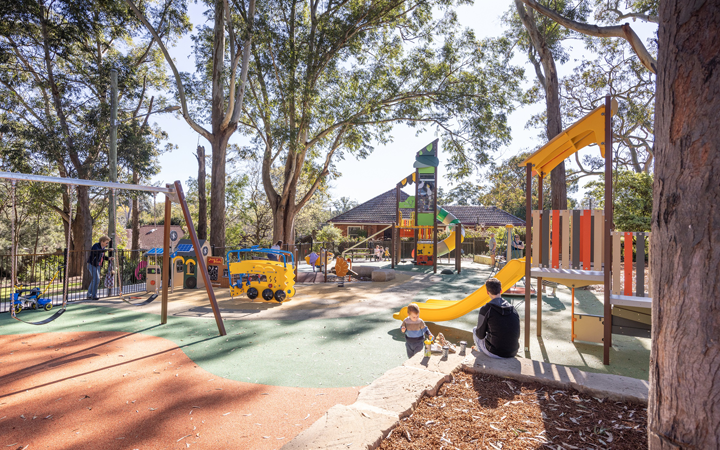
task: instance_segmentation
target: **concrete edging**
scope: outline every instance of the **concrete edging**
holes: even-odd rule
[[[639,403],[647,405],[649,384],[645,381],[617,375],[584,372],[578,369],[522,358],[492,359],[477,351],[468,351],[466,356],[451,354],[446,358],[435,356],[428,359],[419,354],[408,360],[401,366],[391,369],[359,392],[356,402],[351,405],[336,405],[328,410],[322,417],[284,446],[281,450],[316,449],[320,450],[339,449],[375,449],[400,420],[412,413],[420,400],[425,396],[435,396],[443,383],[452,379],[451,374],[461,369],[468,373],[484,373],[522,381],[533,381],[563,389],[571,389],[600,398]]]

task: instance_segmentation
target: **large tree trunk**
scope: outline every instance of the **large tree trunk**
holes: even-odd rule
[[[659,47],[655,131],[656,141],[651,253],[653,300],[649,411],[649,443],[651,449],[720,449],[720,310],[720,168],[720,131],[717,119],[720,102],[720,2],[667,0],[660,3]]]
[[[546,126],[546,136],[549,141],[562,132],[562,120],[559,96],[559,82],[557,70],[553,55],[547,44],[545,37],[539,30],[533,10],[527,10],[521,0],[514,0],[520,20],[527,31],[532,46],[540,59],[539,63],[530,51],[529,57],[535,69],[539,84],[543,87],[545,92],[547,121]],[[551,171],[551,209],[567,209],[567,190],[564,160]]]
[[[131,217],[131,225],[132,233],[131,250],[139,250],[139,198],[132,198]],[[134,169],[133,174],[133,184],[139,184],[139,177],[138,173]],[[134,252],[133,255],[138,254],[138,252]]]
[[[279,207],[273,211],[273,244],[282,239],[283,244],[294,244],[294,221],[297,214],[297,211],[292,198],[288,198],[284,200],[280,198]]]
[[[211,189],[210,208],[210,244],[213,249],[213,255],[220,255],[224,254],[225,240],[225,218],[226,196],[225,192],[226,164],[226,149],[229,137],[232,133],[215,135],[212,145]]]
[[[84,268],[87,260],[88,252],[92,246],[92,219],[90,207],[89,188],[84,186],[77,186],[77,203],[75,209],[75,217],[73,217],[72,230],[73,239],[71,245],[70,269],[69,276],[77,276],[83,273],[82,288],[85,289],[89,286],[90,280],[90,275]]]
[[[548,142],[558,135],[562,132],[562,117],[559,98],[559,82],[555,64],[552,60],[550,64],[544,63],[546,79],[546,103],[547,119],[546,130]],[[551,208],[561,210],[567,209],[567,186],[565,164],[563,161],[551,171]]]
[[[198,145],[197,149],[198,171],[198,177],[197,181],[198,185],[198,218],[197,231],[198,239],[207,239],[207,214],[206,181],[206,171],[205,148]]]

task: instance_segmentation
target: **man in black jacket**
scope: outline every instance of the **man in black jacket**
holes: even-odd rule
[[[511,358],[515,356],[519,348],[520,324],[519,315],[515,308],[501,297],[502,287],[501,282],[495,278],[491,278],[486,281],[485,286],[492,300],[480,308],[478,319],[478,325],[473,328],[473,337],[478,350],[493,358]]]

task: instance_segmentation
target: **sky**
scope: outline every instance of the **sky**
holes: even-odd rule
[[[336,161],[337,170],[343,175],[331,182],[331,194],[333,198],[348,197],[361,203],[393,188],[398,181],[413,172],[414,154],[437,137],[432,128],[418,136],[414,129],[401,125],[393,127],[392,142],[386,145],[376,145],[374,152],[364,159],[356,159],[351,156],[344,160]],[[177,113],[151,115],[151,121],[155,122],[169,134],[169,142],[177,145],[177,149],[160,156],[161,171],[152,181],[163,185],[180,179],[187,189],[187,179],[197,177],[197,162],[193,154],[198,143],[198,136]],[[513,0],[476,0],[474,5],[467,5],[459,8],[458,17],[463,26],[473,29],[479,39],[499,36],[504,32],[500,17],[513,4]],[[541,129],[526,129],[526,124],[533,115],[543,111],[544,102],[513,111],[509,116],[509,123],[512,129],[512,140],[510,144],[499,149],[492,157],[499,162],[524,151],[531,150],[545,143],[539,136]],[[180,72],[194,72],[191,35],[187,35],[174,46],[168,49]],[[584,45],[578,41],[571,45],[569,63],[558,66],[559,78],[571,74],[576,61],[582,58]],[[203,14],[205,6],[192,2],[187,10],[195,27],[207,19]],[[440,141],[440,152],[439,187],[448,189],[453,187],[443,175],[445,161]],[[636,22],[631,25],[643,39],[651,35],[654,26]],[[527,88],[535,77],[532,67],[522,59],[516,56],[515,63],[526,67]],[[241,145],[247,142],[247,138],[236,132],[229,142]],[[204,145],[209,155],[211,147],[207,141],[200,137],[199,144]],[[575,197],[579,200],[583,192],[582,186],[591,178],[586,178]],[[483,183],[481,173],[470,181]],[[597,146],[581,151],[599,153]],[[572,161],[567,160],[568,167],[572,166]],[[567,127],[571,123],[563,123]]]

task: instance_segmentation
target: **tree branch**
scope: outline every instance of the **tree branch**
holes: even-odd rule
[[[617,9],[613,8],[609,8],[608,11],[615,12],[618,16],[616,20],[619,21],[628,18],[638,19],[654,23],[659,24],[659,17],[657,16],[638,13],[624,13]]]
[[[167,62],[170,66],[173,72],[181,102],[183,116],[187,123],[197,132],[210,141],[212,141],[212,134],[193,120],[189,115],[184,87],[181,80],[180,75],[167,49],[154,28],[136,6],[132,0],[124,0],[132,10],[136,16],[143,24],[157,42]]]
[[[535,0],[520,0],[533,9],[567,28],[586,35],[598,37],[618,37],[627,40],[644,66],[653,73],[657,74],[657,62],[651,55],[637,35],[627,23],[619,26],[612,26],[602,27],[574,21],[567,18],[559,14],[555,11],[540,4]]]
[[[235,103],[232,109],[232,116],[229,121],[234,124],[238,122],[242,108],[242,105],[246,89],[247,77],[249,69],[249,62],[252,38],[254,15],[255,17],[255,0],[250,0],[249,4],[247,24],[248,22],[247,37],[244,44],[241,68],[240,85],[236,98],[231,98],[230,101]]]

